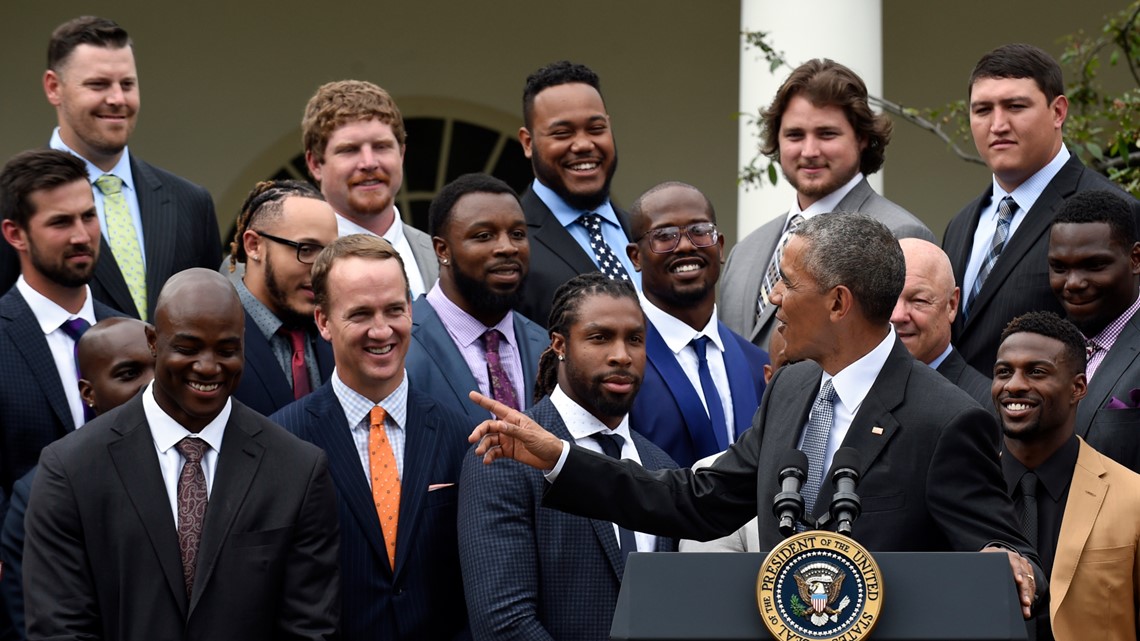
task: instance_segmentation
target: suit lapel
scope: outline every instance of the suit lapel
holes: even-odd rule
[[[413,303],[413,334],[423,347],[426,353],[439,369],[454,395],[462,402],[466,402],[469,391],[479,389],[474,376],[435,311],[425,298],[421,297]],[[484,414],[485,419],[490,414]]]
[[[131,168],[136,187],[146,255],[146,280],[148,304],[148,318],[153,318],[153,303],[156,299],[162,285],[171,274],[178,234],[170,232],[170,226],[175,225],[179,217],[173,201],[161,181],[145,163],[138,162],[131,156]]]
[[[718,330],[725,346],[723,357],[733,406],[734,424],[734,433],[737,439],[751,426],[752,419],[760,400],[756,395],[756,383],[745,356],[738,343],[733,338],[730,329],[722,323],[718,322]]]
[[[1062,605],[1077,569],[1080,557],[1109,490],[1109,484],[1102,479],[1105,470],[1098,459],[1099,455],[1089,446],[1081,440],[1078,458],[1068,496],[1060,531],[1050,579],[1050,586],[1054,601],[1051,605],[1051,611],[1055,613]]]
[[[534,230],[531,235],[532,241],[542,244],[556,257],[577,273],[585,273],[597,271],[597,267],[577,242],[535,193],[528,188],[522,199],[525,212],[533,211],[540,212],[537,216],[527,216],[528,225]]]
[[[1109,400],[1109,396],[1125,373],[1129,370],[1140,354],[1140,320],[1134,315],[1125,325],[1119,336],[1099,366],[1093,379],[1089,384],[1086,397],[1078,404],[1075,431],[1078,436],[1087,437],[1095,415],[1099,409],[1104,408]]]
[[[245,311],[245,360],[246,366],[243,375],[257,380],[274,406],[280,408],[294,401],[291,387],[276,359],[271,346],[250,314]]]
[[[151,433],[142,408],[142,395],[136,395],[125,407],[121,415],[124,419],[111,428],[122,436],[108,445],[108,453],[150,542],[171,591],[183,614],[187,613],[188,607],[178,534]]]
[[[646,351],[649,362],[659,373],[668,390],[675,398],[696,452],[709,452],[722,451],[728,447],[726,434],[714,435],[709,417],[705,412],[699,396],[678,362],[676,356],[664,341],[659,332],[651,322],[647,322]],[[723,445],[719,444],[721,440],[725,441]]]
[[[416,540],[428,487],[435,467],[441,434],[432,415],[432,407],[413,391],[409,389],[406,423],[405,427],[406,441],[404,456],[403,473],[400,484],[399,524],[397,535],[395,576],[403,572]]]
[[[746,317],[751,317],[753,324],[748,337],[751,342],[755,343],[765,326],[771,321],[776,309],[775,305],[766,305],[763,315],[757,316],[757,307],[763,284],[764,278],[781,239],[783,230],[787,219],[787,211],[781,216],[765,225],[763,229],[768,228],[770,233],[765,239],[765,244],[756,255],[757,257],[747,279],[745,291],[751,295],[751,299],[746,302]],[[760,262],[759,257],[765,257],[764,262]]]
[[[73,431],[75,427],[71,412],[59,373],[43,332],[30,307],[17,289],[13,287],[3,300],[3,315],[9,322],[8,330],[15,346],[21,352],[29,370],[41,387],[48,402],[56,416],[65,428],[65,432]]]
[[[534,397],[534,389],[537,377],[538,362],[543,352],[549,345],[549,340],[527,330],[527,326],[523,321],[523,316],[517,312],[513,312],[514,320],[515,337],[518,345],[524,378],[524,392],[525,398],[521,400],[522,407],[527,407],[531,405]]]
[[[136,308],[127,285],[106,238],[101,237],[99,258],[96,262],[93,278],[104,291],[108,300],[116,309],[125,310],[128,314],[134,311],[134,316],[139,317]]]
[[[243,414],[252,411],[233,401],[232,412],[224,433],[199,546],[197,571],[191,596],[190,609],[191,614],[208,584],[224,542],[227,538],[236,516],[243,503],[263,458],[264,446],[255,439],[261,428],[253,421],[245,420]]]

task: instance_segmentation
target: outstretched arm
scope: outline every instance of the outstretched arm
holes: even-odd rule
[[[563,442],[524,414],[475,391],[471,391],[468,398],[494,415],[497,419],[490,419],[478,425],[468,438],[468,442],[476,444],[475,454],[482,457],[486,465],[498,458],[509,458],[543,471],[553,470],[562,454],[564,446]]]

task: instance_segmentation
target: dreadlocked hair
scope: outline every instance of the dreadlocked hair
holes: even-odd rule
[[[246,263],[247,257],[242,239],[245,232],[253,227],[253,222],[263,223],[272,222],[279,218],[283,212],[284,202],[288,197],[298,197],[309,198],[323,201],[324,197],[313,185],[305,181],[293,180],[271,180],[258,182],[248,195],[243,204],[236,223],[235,235],[230,245],[230,259],[229,272],[235,272],[237,262]]]
[[[558,288],[554,294],[553,305],[548,321],[548,330],[551,336],[556,333],[568,338],[570,331],[570,327],[578,322],[578,312],[583,301],[589,296],[604,295],[617,299],[629,298],[641,305],[635,289],[629,281],[613,280],[599,272],[590,272],[573,277]],[[534,399],[536,403],[555,389],[558,382],[558,358],[552,347],[548,347],[540,356]]]

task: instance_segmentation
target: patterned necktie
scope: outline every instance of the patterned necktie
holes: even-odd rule
[[[75,360],[75,365],[77,381],[83,377],[79,367],[78,354],[78,343],[83,334],[90,328],[90,324],[85,320],[78,317],[64,322],[59,329],[62,331],[74,341],[73,352],[73,356]],[[84,402],[83,406],[85,422],[94,419],[94,410]]]
[[[1038,542],[1038,513],[1036,495],[1038,478],[1034,472],[1030,471],[1024,474],[1020,480],[1021,498],[1020,506],[1022,531],[1032,546],[1036,549]]]
[[[381,406],[374,406],[370,413],[369,450],[369,466],[372,485],[372,493],[382,531],[390,565],[394,573],[401,486],[396,461],[385,427],[386,411]]]
[[[96,179],[95,183],[104,196],[104,213],[108,234],[108,244],[126,282],[140,319],[147,320],[147,299],[146,274],[136,228],[125,197],[122,192],[123,180],[113,175],[105,174]]]
[[[590,246],[594,253],[594,259],[600,271],[611,279],[629,281],[629,276],[623,265],[611,248],[605,241],[602,232],[603,221],[599,215],[591,211],[580,216],[576,221],[587,230]]]
[[[720,450],[727,449],[729,444],[726,423],[726,418],[718,389],[713,381],[707,359],[707,346],[711,339],[707,336],[702,335],[695,338],[690,343],[693,347],[698,358],[698,373],[710,422]]]
[[[501,362],[499,350],[501,335],[499,331],[494,329],[489,329],[482,335],[482,339],[489,375],[492,398],[516,410],[521,410],[515,389],[506,371]]]
[[[1007,196],[1000,201],[998,208],[998,219],[990,250],[984,258],[965,305],[963,307],[963,315],[968,316],[969,310],[981,289],[986,278],[992,269],[1004,247],[1008,238],[1012,219],[1019,207],[1011,196]]]
[[[805,516],[810,517],[814,511],[814,503],[822,485],[829,434],[834,422],[834,402],[837,396],[830,378],[822,386],[813,404],[805,432],[802,450],[807,456],[809,463],[808,475],[801,492],[805,502]]]
[[[758,301],[757,312],[759,318],[763,316],[769,304],[770,295],[779,279],[780,271],[780,263],[786,245],[790,239],[792,234],[805,220],[801,213],[792,215],[788,222],[788,228],[779,241],[764,276]]]
[[[178,481],[177,492],[178,516],[178,533],[187,597],[191,595],[195,575],[197,558],[208,498],[205,474],[200,462],[209,445],[201,438],[185,437],[177,443],[176,447],[185,459]]]
[[[621,460],[621,450],[625,439],[620,435],[616,434],[608,435],[600,432],[591,435],[599,444],[606,456],[617,460]],[[619,539],[619,544],[623,566],[628,559],[629,554],[637,550],[635,532],[618,525]]]
[[[287,334],[291,342],[292,348],[291,366],[294,396],[295,400],[300,399],[310,393],[311,387],[308,370],[305,360],[305,345],[307,338],[306,332],[301,329],[286,329],[282,327],[280,331]]]

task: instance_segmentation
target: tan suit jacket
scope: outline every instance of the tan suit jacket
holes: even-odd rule
[[[1140,476],[1098,452],[1082,440],[1059,536],[1058,546],[1050,579],[1051,589],[1050,615],[1055,638],[1059,641],[1096,638],[1100,641],[1137,640],[1138,587],[1140,583]]]

